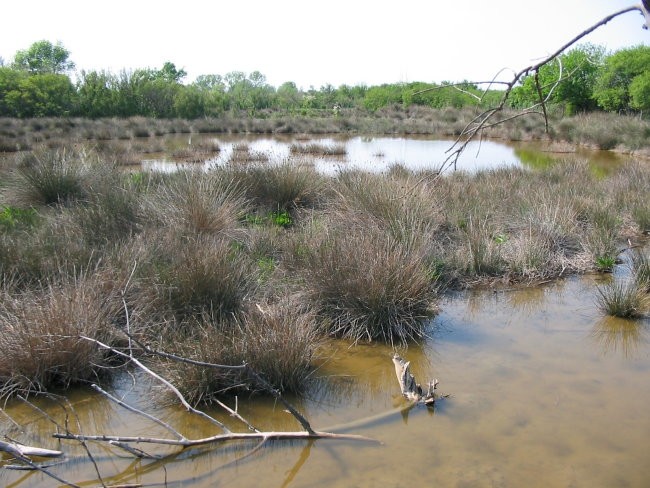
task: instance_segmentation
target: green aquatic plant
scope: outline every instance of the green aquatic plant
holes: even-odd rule
[[[616,258],[610,255],[605,255],[601,256],[597,256],[594,263],[598,271],[603,272],[612,272],[615,265],[617,261]]]

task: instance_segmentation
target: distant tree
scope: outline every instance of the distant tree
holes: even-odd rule
[[[298,108],[300,105],[302,96],[295,83],[293,82],[286,82],[280,85],[276,91],[276,102],[279,108],[286,109]]]
[[[21,80],[27,76],[23,73],[7,67],[0,67],[0,116],[7,117],[14,117],[18,116],[15,112],[16,108],[12,102],[12,98],[15,98],[20,86]]]
[[[603,69],[594,89],[594,98],[602,109],[610,111],[617,111],[634,110],[636,105],[643,105],[641,93],[645,91],[643,87],[647,74],[650,70],[650,47],[643,46],[620,50],[606,58]],[[634,102],[631,91],[632,85],[637,98]],[[636,77],[641,77],[641,81],[635,82]]]
[[[650,111],[650,71],[646,71],[638,75],[633,79],[629,87],[630,101],[630,105],[633,109],[641,111]]]
[[[174,100],[174,110],[175,116],[187,119],[195,119],[205,115],[206,109],[206,97],[205,93],[194,85],[184,86],[176,93]]]
[[[511,100],[514,107],[522,107],[539,102],[540,96],[549,103],[563,105],[567,115],[596,109],[596,102],[593,97],[595,88],[603,62],[605,51],[603,47],[590,44],[586,44],[575,48],[561,55],[552,63],[547,64],[541,67],[537,76],[531,75],[524,77],[520,85],[513,90]]]
[[[164,63],[162,68],[157,72],[156,76],[162,79],[167,82],[172,83],[181,83],[182,79],[186,77],[187,75],[186,71],[182,69],[178,70],[174,63],[168,61]]]
[[[209,74],[205,75],[198,75],[193,85],[203,90],[214,90],[225,91],[226,86],[224,80],[222,76],[217,74]]]
[[[75,65],[69,58],[70,52],[60,43],[53,45],[50,41],[44,40],[33,43],[28,49],[17,51],[14,58],[13,67],[20,70],[35,74],[63,74],[74,69]]]
[[[105,117],[120,115],[116,101],[118,93],[116,89],[117,81],[114,75],[104,71],[100,72],[94,71],[87,72],[82,70],[77,85],[77,107],[76,112],[83,116],[92,118]]]
[[[374,111],[389,105],[402,104],[403,98],[404,86],[400,84],[382,84],[384,85],[370,87],[365,94],[363,101],[364,108]]]
[[[61,74],[51,74],[19,75],[20,76],[12,81],[17,82],[14,87],[3,94],[3,108],[11,117],[33,117],[56,116],[66,116],[71,114],[74,107],[75,89],[69,78]]]

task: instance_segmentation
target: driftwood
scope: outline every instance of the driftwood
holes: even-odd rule
[[[6,442],[0,440],[0,450],[12,455],[18,458],[34,456],[37,457],[42,457],[46,458],[59,457],[64,456],[62,451],[46,449],[37,447],[23,445],[15,442]]]
[[[420,384],[417,384],[414,376],[410,371],[410,362],[406,361],[395,352],[392,359],[395,367],[396,376],[403,396],[408,400],[414,403],[423,403],[428,406],[433,406],[436,399],[436,395],[435,391],[439,382],[436,378],[428,382],[426,394],[423,390]]]

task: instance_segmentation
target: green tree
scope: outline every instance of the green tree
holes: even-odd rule
[[[224,92],[226,87],[224,80],[222,76],[217,74],[209,74],[205,75],[198,75],[193,85],[203,90],[218,90]]]
[[[114,116],[119,115],[116,101],[117,97],[117,82],[116,77],[105,71],[100,72],[94,71],[88,72],[82,71],[77,84],[77,107],[76,112],[83,116],[93,118]]]
[[[646,75],[650,70],[650,47],[644,46],[639,46],[632,48],[620,50],[606,58],[601,74],[597,81],[594,91],[594,98],[602,109],[610,111],[618,111],[635,110],[634,104],[641,103],[641,98],[634,102],[630,90],[635,82],[635,78]],[[636,83],[635,90],[637,97],[641,96],[643,80]]]
[[[542,99],[552,104],[563,105],[565,113],[569,115],[579,112],[589,111],[596,108],[596,103],[593,97],[595,86],[599,77],[605,51],[603,47],[590,44],[585,44],[577,47],[559,56],[555,61],[541,67],[536,78],[534,74],[528,75],[521,81],[521,85],[514,89],[511,96],[512,105],[519,108],[540,102],[540,90]]]
[[[0,67],[0,116],[7,117],[17,117],[16,108],[13,101],[17,95],[21,82],[26,76],[26,74],[7,67]]]
[[[60,43],[53,45],[50,41],[44,40],[33,43],[28,49],[17,51],[14,58],[13,67],[20,70],[35,74],[62,74],[74,69],[75,65],[69,58],[70,52]]]
[[[286,110],[293,109],[300,107],[302,95],[294,82],[286,82],[280,85],[276,91],[276,104],[281,108]]]
[[[74,106],[75,89],[68,77],[60,74],[38,74],[20,78],[15,89],[5,93],[4,102],[14,117],[21,117],[67,116],[71,114]]]
[[[402,104],[403,100],[403,96],[404,86],[395,84],[382,84],[384,85],[370,87],[365,94],[363,101],[364,108],[374,111],[387,106],[397,104]]]
[[[633,109],[641,111],[650,111],[650,71],[647,71],[636,76],[632,81],[629,88],[630,100],[630,105]]]
[[[192,84],[191,86],[182,86],[177,92],[174,99],[174,110],[175,116],[187,119],[195,119],[204,116],[206,112],[206,97],[204,92]]]

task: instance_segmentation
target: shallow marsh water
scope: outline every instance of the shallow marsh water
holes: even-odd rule
[[[412,363],[412,371],[423,383],[434,376],[440,380],[439,392],[451,396],[438,401],[434,412],[417,406],[404,414],[388,346],[374,344],[351,347],[345,342],[332,342],[321,352],[325,359],[308,394],[294,401],[317,429],[362,434],[383,442],[379,445],[337,440],[272,442],[248,458],[220,469],[255,446],[233,443],[210,450],[188,450],[164,463],[123,459],[110,455],[106,446],[90,446],[107,483],[156,483],[160,486],[371,487],[436,486],[449,487],[614,487],[641,487],[650,486],[650,382],[649,319],[632,322],[603,317],[595,305],[596,284],[611,277],[587,276],[571,278],[533,289],[470,292],[449,296],[428,329],[429,338],[421,345],[399,351]],[[71,397],[84,432],[153,436],[166,434],[161,429],[93,393],[77,391]],[[200,437],[216,433],[213,427],[175,407],[151,399],[150,393],[134,387],[127,376],[113,386],[116,394],[170,423],[189,436]],[[258,399],[239,403],[240,412],[265,430],[298,430],[298,424],[273,401]],[[29,407],[16,402],[5,409],[28,433],[11,433],[25,442],[47,439],[55,427]],[[89,486],[98,486],[94,469],[81,448],[66,440],[61,446],[73,459],[53,471],[68,479]],[[41,474],[0,470],[0,485],[10,487],[59,486]],[[60,409],[53,404],[41,403],[54,416]],[[4,418],[0,418],[4,433],[11,430]],[[379,414],[394,410],[388,417]],[[49,439],[50,448],[58,445]]]
[[[312,163],[319,172],[331,175],[345,169],[357,169],[374,172],[383,172],[398,164],[415,171],[423,170],[436,171],[443,167],[449,170],[448,161],[453,140],[441,140],[430,136],[388,137],[353,136],[312,137],[282,136],[192,134],[192,136],[165,136],[159,140],[160,152],[148,156],[143,161],[143,168],[161,171],[173,171],[180,167],[193,167],[202,166],[206,169],[225,164],[237,149],[245,145],[253,159],[261,159],[273,163],[289,160]],[[627,156],[608,151],[596,151],[583,149],[559,150],[546,144],[529,142],[513,143],[486,140],[471,142],[458,160],[457,169],[470,172],[507,166],[521,166],[535,168],[546,167],[559,160],[573,159],[588,160],[595,169],[606,172],[629,160]],[[168,155],[202,144],[210,148],[216,145],[221,149],[218,153],[203,157],[200,163],[186,163],[177,161]],[[324,147],[344,149],[344,154],[332,156],[308,156],[303,154],[291,155],[291,146],[305,146],[313,144]]]

